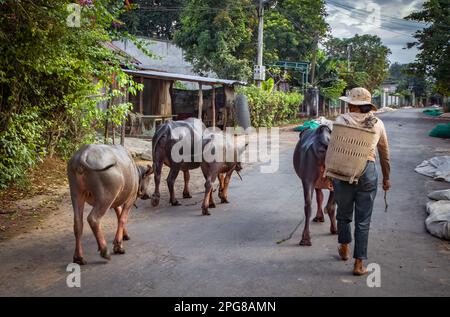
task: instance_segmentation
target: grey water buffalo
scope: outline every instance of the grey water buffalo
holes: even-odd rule
[[[337,233],[335,213],[336,206],[334,200],[334,194],[331,181],[324,177],[325,164],[325,158],[330,138],[331,130],[327,125],[322,125],[315,129],[306,129],[300,133],[299,140],[295,148],[293,158],[293,162],[296,173],[301,180],[302,184],[305,204],[304,211],[305,213],[304,228],[300,245],[305,246],[311,246],[311,242],[309,224],[312,211],[312,200],[315,189],[318,208],[316,216],[312,221],[319,222],[324,222],[324,214],[322,209],[323,197],[322,189],[326,189],[330,190],[329,198],[324,212],[327,212],[331,222],[330,231],[333,235]]]
[[[217,177],[219,180],[219,198],[221,199],[221,203],[228,203],[228,188],[232,174],[235,170],[239,176],[242,166],[240,159],[242,154],[246,148],[247,144],[240,146],[235,145],[236,138],[226,138],[222,132],[213,132],[203,138],[203,142],[202,146],[203,152],[203,159],[201,165],[201,169],[205,179],[205,192],[202,207],[202,215],[210,215],[208,208],[215,208],[216,206],[213,197],[213,184]]]
[[[201,120],[194,118],[190,118],[185,120],[167,122],[159,126],[152,140],[153,165],[155,185],[155,190],[152,196],[152,205],[155,207],[159,205],[160,197],[160,186],[161,174],[163,165],[169,166],[170,170],[167,180],[170,196],[170,203],[174,206],[181,205],[175,197],[174,188],[175,181],[180,171],[183,171],[184,177],[184,183],[183,198],[191,198],[189,187],[189,183],[190,175],[189,170],[199,168],[201,164],[201,156],[198,158],[194,157],[201,154],[201,147],[203,134],[205,127]],[[172,151],[175,145],[181,143],[183,145],[188,145],[184,148],[191,148],[191,153],[183,153],[186,159],[176,160],[172,155]],[[194,144],[200,144],[199,149],[195,148]],[[199,152],[196,155],[195,151]]]
[[[74,211],[74,231],[76,244],[73,262],[80,264],[86,264],[83,255],[81,240],[83,228],[83,215],[85,202],[94,207],[87,218],[89,224],[96,238],[101,257],[109,260],[110,256],[101,227],[101,219],[110,207],[116,211],[118,222],[113,251],[120,254],[124,254],[123,240],[128,240],[129,236],[125,227],[130,209],[137,198],[148,199],[148,187],[150,182],[152,170],[150,166],[145,167],[136,165],[130,154],[124,147],[117,145],[85,145],[78,150],[69,161],[67,169],[72,203]]]

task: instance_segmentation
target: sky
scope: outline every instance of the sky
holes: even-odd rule
[[[388,59],[392,62],[407,63],[414,61],[417,51],[415,48],[409,49],[403,49],[406,45],[406,43],[414,41],[412,34],[417,30],[427,26],[426,25],[412,21],[403,20],[402,18],[414,11],[421,10],[424,0],[362,0],[358,1],[346,0],[326,0],[326,7],[328,15],[326,19],[331,28],[331,33],[334,37],[345,38],[353,37],[356,34],[365,34],[378,35],[382,40],[383,44],[387,46],[392,52]]]

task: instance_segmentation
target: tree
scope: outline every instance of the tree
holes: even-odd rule
[[[344,90],[347,85],[345,81],[340,78],[339,70],[340,66],[340,62],[326,55],[326,53],[322,50],[318,50],[317,57],[316,73],[314,81],[310,83],[314,87],[318,87],[321,95],[327,98],[335,99],[343,95]]]
[[[213,71],[222,77],[231,77],[245,79],[251,78],[251,70],[256,58],[257,28],[258,24],[256,7],[258,1],[246,0],[233,1],[229,0],[222,1],[216,0],[188,0],[185,8],[182,13],[180,29],[176,32],[175,39],[176,43],[186,51],[186,56],[194,65],[196,71],[204,72]],[[297,61],[311,59],[315,39],[325,36],[328,26],[324,18],[325,14],[324,0],[279,0],[266,3],[264,23],[264,63],[268,64],[280,60]]]
[[[380,85],[387,76],[389,64],[388,57],[390,50],[382,44],[381,39],[375,35],[355,35],[354,37],[347,39],[330,38],[325,44],[326,50],[329,55],[341,61],[341,71],[343,79],[348,83],[348,89],[358,86],[363,86],[372,91]],[[348,55],[348,49],[350,49],[350,69],[346,65]]]
[[[175,32],[179,28],[180,16],[183,6],[186,1],[182,0],[138,0],[133,2],[133,9],[126,12],[121,16],[121,20],[125,23],[125,28],[131,33],[139,36],[143,36],[160,39],[172,40]]]
[[[96,1],[79,1],[82,5],[80,27],[70,27],[67,22],[69,0],[0,0],[0,50],[2,54],[0,61],[0,188],[7,186],[10,182],[24,175],[27,169],[44,157],[55,152],[62,156],[68,156],[82,143],[95,141],[95,128],[101,127],[106,116],[116,123],[120,122],[130,105],[124,102],[105,111],[97,107],[100,101],[108,101],[122,93],[117,89],[110,91],[108,89],[114,81],[121,87],[129,86],[132,93],[138,87],[121,69],[121,60],[102,44],[120,35],[120,30],[112,27],[118,23],[117,16],[125,10],[123,1],[102,0]],[[108,92],[102,95],[103,88]]]
[[[416,56],[416,60],[411,67],[415,71],[424,75],[434,78],[436,85],[436,91],[446,96],[450,95],[450,37],[450,8],[448,0],[428,0],[423,5],[423,10],[410,14],[406,19],[430,24],[430,26],[416,32],[414,36],[417,41],[408,44],[407,48],[417,47],[420,53]]]
[[[295,61],[309,60],[314,46],[314,42],[316,39],[324,36],[328,30],[328,25],[325,20],[326,13],[324,1],[320,0],[282,0],[277,2],[265,13],[264,41],[265,59],[268,63],[280,60]]]
[[[175,41],[177,45],[184,49],[186,59],[194,65],[194,71],[201,73],[212,71],[222,78],[247,79],[251,74],[251,66],[252,62],[249,58],[255,48],[252,44],[252,34],[256,21],[256,13],[254,5],[251,0],[189,0],[181,15],[181,27],[175,34]]]

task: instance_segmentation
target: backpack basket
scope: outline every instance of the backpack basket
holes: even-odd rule
[[[373,142],[376,135],[374,131],[357,127],[334,123],[333,125],[333,129],[327,151],[325,161],[325,170],[326,176],[337,179],[349,182],[350,184],[354,182],[357,183],[359,178],[363,173],[366,166],[369,153],[370,153]]]

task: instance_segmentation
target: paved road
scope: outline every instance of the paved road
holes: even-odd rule
[[[389,193],[389,211],[385,214],[382,193],[377,196],[370,235],[369,262],[377,262],[381,268],[381,288],[368,288],[365,278],[351,276],[352,262],[345,263],[337,259],[336,250],[337,237],[328,234],[329,222],[311,225],[313,247],[298,247],[301,231],[297,232],[293,239],[278,246],[275,242],[289,233],[303,215],[303,203],[299,181],[294,173],[291,160],[297,134],[291,135],[292,145],[280,155],[280,171],[274,174],[261,174],[258,167],[243,172],[244,182],[233,180],[229,194],[231,203],[212,210],[212,216],[200,216],[199,206],[163,207],[155,211],[148,207],[148,202],[139,202],[141,216],[128,227],[133,239],[125,244],[127,254],[113,257],[107,265],[97,255],[93,238],[87,227],[84,243],[88,265],[82,268],[82,288],[68,289],[65,283],[67,260],[71,258],[73,243],[72,232],[67,232],[49,248],[39,249],[40,241],[28,242],[21,248],[0,251],[0,267],[15,270],[14,281],[10,280],[4,269],[0,277],[0,295],[52,295],[75,296],[79,295],[122,296],[134,295],[157,296],[311,296],[350,295],[385,296],[426,295],[435,296],[450,295],[450,244],[427,234],[424,227],[426,194],[431,189],[448,187],[448,184],[435,182],[414,172],[414,167],[431,156],[449,154],[450,141],[427,137],[427,133],[437,122],[424,120],[419,112],[410,110],[380,115],[388,130],[392,154],[392,189]],[[202,197],[197,193],[192,201],[197,201]],[[112,230],[107,237],[112,240]]]

